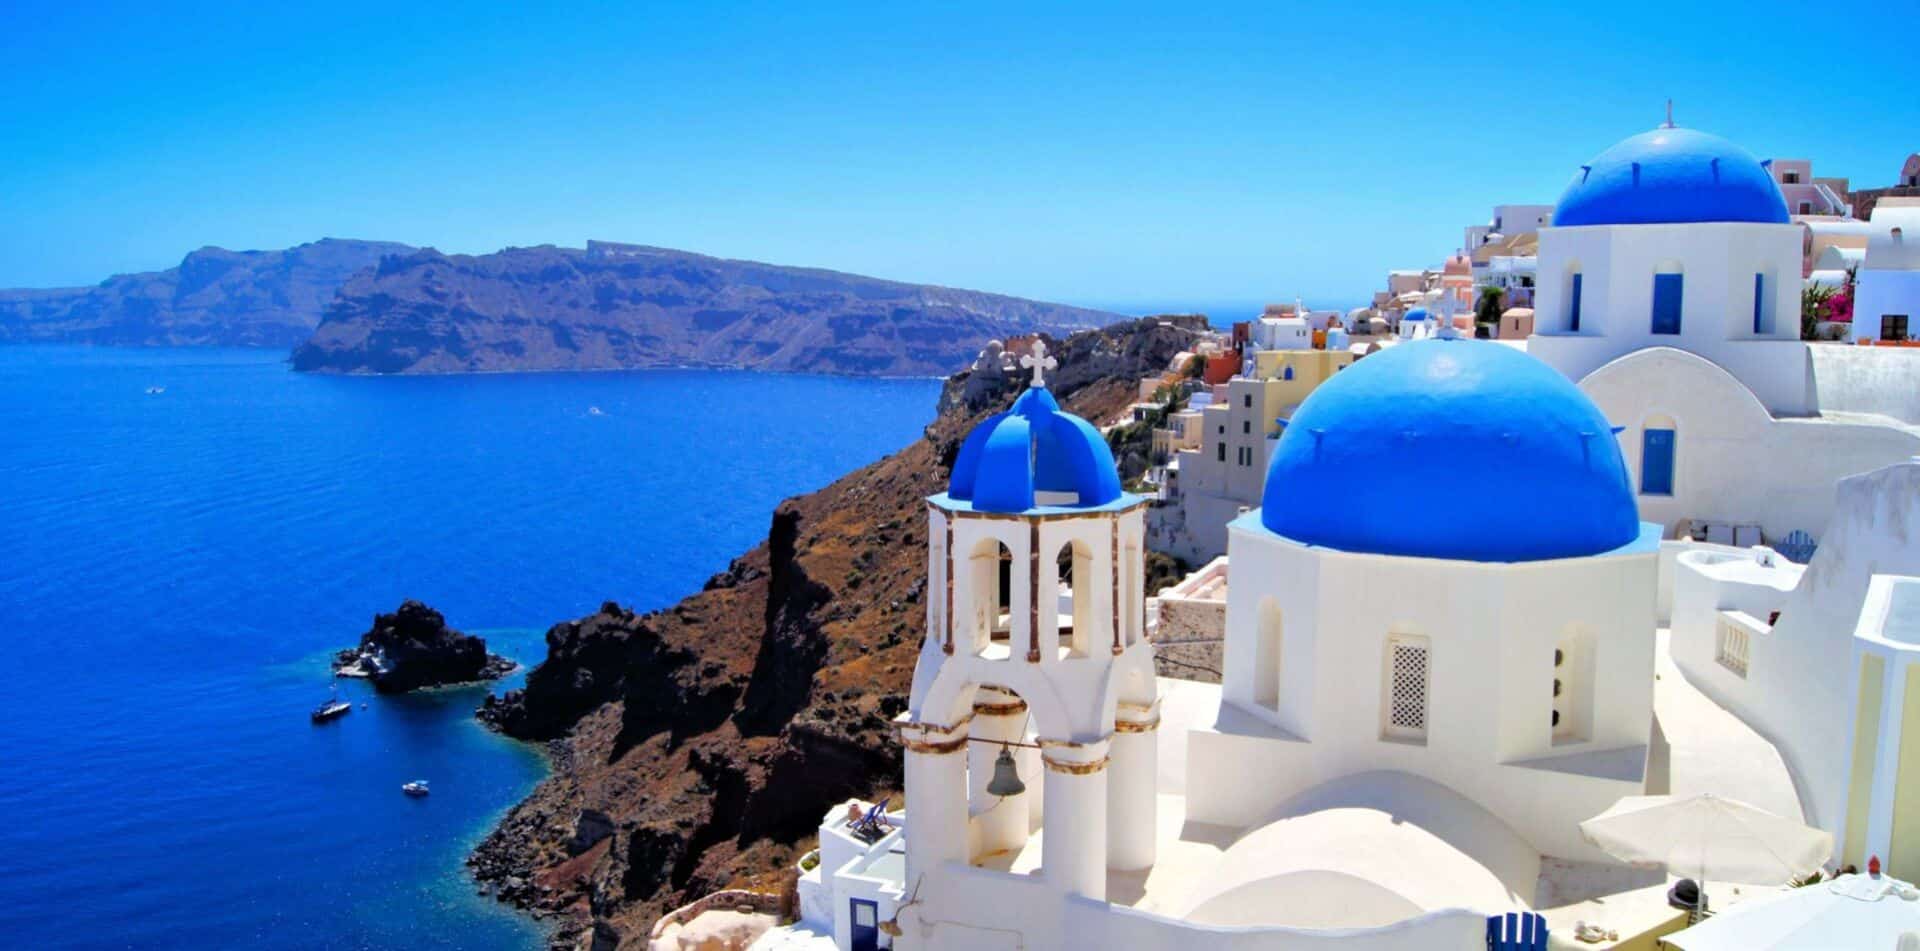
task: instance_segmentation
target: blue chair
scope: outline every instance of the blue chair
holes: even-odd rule
[[[1780,554],[1792,561],[1801,564],[1807,564],[1818,547],[1812,537],[1802,530],[1795,529],[1774,546]]]
[[[1548,938],[1548,929],[1544,917],[1537,913],[1526,912],[1491,916],[1487,920],[1487,948],[1491,951],[1546,951]]]

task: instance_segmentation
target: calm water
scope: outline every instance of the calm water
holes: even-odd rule
[[[644,609],[674,602],[763,536],[774,504],[910,442],[930,418],[938,383],[686,372],[380,379],[310,377],[286,372],[278,352],[108,350],[0,347],[0,637],[9,674],[0,724],[0,946],[29,948],[525,948],[539,942],[536,927],[474,894],[461,860],[494,819],[544,774],[537,752],[485,732],[469,716],[485,692],[474,688],[386,700],[352,682],[345,692],[368,705],[327,726],[310,726],[306,712],[327,693],[326,657],[407,596],[423,599],[516,660],[538,661],[545,627],[614,599]],[[397,786],[419,776],[434,784],[430,799],[406,799]]]

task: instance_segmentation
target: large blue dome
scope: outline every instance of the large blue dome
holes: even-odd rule
[[[1633,543],[1641,533],[1636,506],[1615,435],[1597,407],[1571,382],[1546,364],[1504,344],[1462,339],[1431,339],[1400,344],[1367,356],[1318,387],[1288,421],[1269,464],[1260,519],[1266,529],[1297,542],[1350,552],[1497,562],[1513,562],[1596,555]]]
[[[1097,507],[1119,499],[1122,493],[1113,456],[1100,432],[1081,418],[1062,411],[1045,387],[1032,387],[1022,394],[1008,411],[991,416],[968,434],[957,453],[947,494],[950,499],[969,502],[976,511],[1019,512],[1036,507],[1036,493],[1071,494],[1074,500],[1055,504],[1076,507]]]
[[[1784,198],[1767,169],[1749,153],[1721,137],[1685,128],[1663,127],[1625,139],[1582,166],[1560,198],[1552,214],[1553,226],[1720,222],[1788,223],[1790,219]]]

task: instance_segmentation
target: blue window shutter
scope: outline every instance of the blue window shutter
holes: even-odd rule
[[[1569,324],[1569,331],[1578,333],[1580,328],[1582,289],[1582,273],[1575,273],[1572,277],[1571,302]]]
[[[1671,429],[1649,429],[1644,430],[1641,477],[1641,495],[1672,495],[1675,442],[1675,431]]]
[[[1654,274],[1654,279],[1651,332],[1655,334],[1679,334],[1681,330],[1681,306],[1683,295],[1683,274]]]
[[[1764,274],[1756,273],[1754,283],[1753,326],[1754,335],[1760,335],[1766,332],[1763,321],[1764,279]]]

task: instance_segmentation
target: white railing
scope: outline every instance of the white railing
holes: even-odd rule
[[[1716,659],[1721,666],[1743,678],[1748,676],[1751,660],[1751,643],[1753,636],[1765,633],[1768,628],[1756,619],[1742,612],[1734,611],[1720,611],[1716,624]]]

